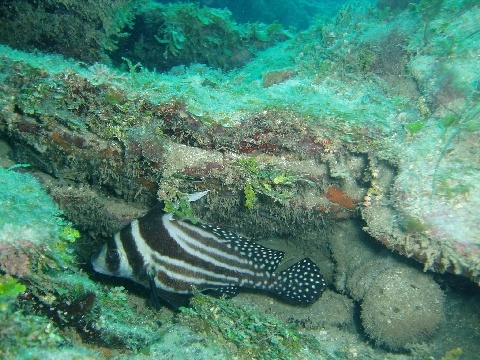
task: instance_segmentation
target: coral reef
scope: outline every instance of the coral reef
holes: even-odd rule
[[[473,282],[446,274],[432,275],[428,270],[448,271],[479,283],[478,200],[479,64],[474,50],[480,46],[476,21],[480,11],[475,1],[429,1],[423,0],[389,10],[390,1],[379,1],[377,6],[345,6],[331,22],[319,22],[293,39],[277,25],[234,26],[227,12],[189,4],[138,6],[136,16],[119,22],[134,46],[130,50],[145,53],[137,27],[151,14],[150,40],[158,47],[150,66],[138,57],[114,52],[115,62],[127,65],[126,73],[99,63],[91,65],[44,54],[24,52],[0,45],[0,136],[12,147],[0,157],[0,194],[4,212],[0,218],[0,303],[2,331],[9,338],[0,356],[27,358],[34,352],[69,357],[75,348],[83,358],[146,357],[165,353],[175,359],[192,351],[206,358],[248,356],[264,350],[263,356],[310,357],[297,349],[312,345],[302,333],[320,338],[319,358],[400,358],[455,357],[459,345],[467,356],[478,353],[477,318],[466,319],[459,309],[477,312],[478,294]],[[93,274],[89,266],[90,250],[154,205],[160,197],[181,216],[198,218],[250,237],[258,237],[287,252],[285,267],[301,253],[317,263],[331,286],[325,298],[308,308],[291,309],[251,293],[230,302],[197,296],[191,309],[176,315],[164,308],[157,314],[144,304],[149,294],[131,284]],[[218,59],[200,52],[198,43],[191,44],[198,34],[210,36],[207,49],[224,54]],[[185,194],[209,189],[208,195],[188,207]],[[167,56],[169,72],[162,74],[146,69]],[[108,50],[102,43],[92,47],[94,62]],[[472,304],[461,307],[455,296],[469,297]],[[257,311],[242,306],[251,299],[262,309]],[[262,315],[280,312],[281,323]],[[41,190],[41,182],[58,205]],[[389,249],[423,263],[390,253]],[[363,333],[373,341],[364,345]],[[218,41],[231,35],[232,43]],[[35,337],[27,347],[28,333]]]

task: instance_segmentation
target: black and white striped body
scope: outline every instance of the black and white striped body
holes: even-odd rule
[[[168,293],[181,294],[191,294],[194,288],[201,291],[211,289],[227,294],[235,294],[238,288],[245,288],[265,290],[273,293],[288,301],[300,304],[309,304],[318,299],[325,288],[325,282],[316,265],[310,259],[306,258],[289,268],[279,273],[273,273],[284,257],[284,252],[267,248],[232,233],[211,225],[174,219],[171,214],[166,214],[161,206],[157,206],[140,219],[132,222],[119,232],[92,257],[92,264],[95,270],[101,273],[128,278],[147,286],[153,281],[156,288]]]

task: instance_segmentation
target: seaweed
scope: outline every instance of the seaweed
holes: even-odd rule
[[[254,157],[243,157],[236,160],[234,165],[242,171],[243,175],[246,179],[246,183],[244,187],[245,205],[247,209],[252,210],[258,201],[257,194],[261,194],[275,201],[283,201],[289,199],[294,196],[295,189],[286,189],[301,180],[308,181],[293,173],[282,170],[270,164],[260,164]]]

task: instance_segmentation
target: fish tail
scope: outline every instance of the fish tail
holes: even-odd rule
[[[269,288],[270,291],[276,294],[285,301],[301,305],[307,305],[316,301],[326,289],[326,283],[317,265],[310,258],[305,258],[288,268],[273,276]]]

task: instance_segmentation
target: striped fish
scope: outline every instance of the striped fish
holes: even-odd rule
[[[284,252],[267,248],[221,228],[204,223],[193,223],[187,220],[180,220],[165,212],[161,203],[142,217],[133,221],[119,232],[92,256],[91,260],[94,270],[103,274],[127,278],[152,289],[154,296],[162,298],[176,308],[188,304],[188,296],[194,288],[200,291],[208,290],[216,294],[231,297],[237,294],[239,288],[257,289],[269,292],[290,303],[305,305],[315,302],[325,289],[326,285],[318,267],[311,259],[305,258],[283,271],[275,272],[284,257]]]

